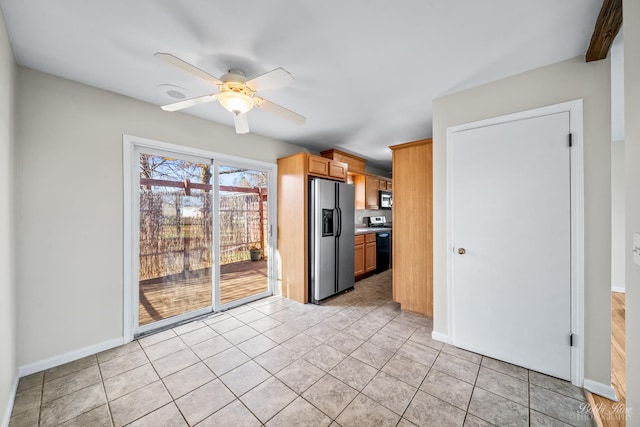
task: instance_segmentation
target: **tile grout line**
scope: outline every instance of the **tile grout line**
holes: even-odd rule
[[[98,359],[96,354],[96,362],[98,365],[98,370],[102,387],[104,394],[106,402],[107,409],[109,413],[110,421],[111,419],[112,426],[116,426],[115,420],[111,408],[111,403],[107,394],[101,367]],[[79,415],[80,416],[83,414]]]
[[[42,412],[43,406],[44,392],[45,376],[45,372],[43,372],[42,377],[42,385],[40,399],[40,406],[38,409],[38,424],[39,426],[42,420]]]
[[[530,374],[530,370],[527,369],[527,384],[528,404],[529,423],[529,427],[531,427],[531,417],[532,413],[531,404],[531,383],[530,379],[531,375]]]
[[[189,425],[188,421],[187,421],[185,416],[176,403],[176,400],[167,388],[166,383],[165,385],[164,379],[157,370],[156,366],[155,366],[151,360],[149,360],[149,363],[156,374],[159,380],[171,398],[171,401],[164,405],[160,407],[155,409],[148,413],[141,416],[135,420],[131,421],[131,423],[135,422],[136,420],[141,419],[146,416],[154,412],[171,404],[175,406],[178,412],[187,425]],[[187,347],[198,357],[191,349],[190,346]],[[183,368],[183,370],[189,367],[194,365],[190,365],[187,367]],[[168,355],[164,357],[171,356]],[[145,354],[146,356],[146,351]],[[161,359],[156,359],[159,360]],[[176,371],[179,372],[181,371]]]

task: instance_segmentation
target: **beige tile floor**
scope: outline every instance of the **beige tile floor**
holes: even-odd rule
[[[563,381],[431,340],[432,320],[404,313],[391,300],[391,272],[386,272],[356,283],[355,291],[337,297],[320,306],[303,305],[278,296],[267,298],[227,312],[191,322],[141,339],[126,345],[20,379],[10,426],[216,426],[403,426],[540,426],[591,425],[590,419],[580,413],[585,401],[583,391]]]

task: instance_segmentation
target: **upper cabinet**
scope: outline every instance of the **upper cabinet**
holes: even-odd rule
[[[391,192],[392,190],[392,182],[390,179],[386,179],[381,177],[379,179],[379,190]]]
[[[357,174],[353,176],[353,182],[355,186],[355,209],[379,209],[379,178],[373,175]]]
[[[321,156],[327,158],[343,163],[347,164],[349,173],[365,173],[365,160],[357,156],[334,149],[330,149],[321,152]]]
[[[348,165],[344,163],[313,155],[308,155],[308,174],[311,175],[344,181],[346,181],[347,177]]]
[[[321,155],[325,158],[343,163],[348,165],[348,182],[355,184],[355,209],[372,209],[370,210],[380,209],[379,202],[379,191],[392,191],[392,183],[391,179],[365,173],[365,160],[357,156],[334,149],[321,151]]]
[[[355,186],[355,209],[369,209],[373,210],[380,209],[379,202],[379,191],[392,191],[392,180],[378,176],[366,174],[355,174],[349,177]]]

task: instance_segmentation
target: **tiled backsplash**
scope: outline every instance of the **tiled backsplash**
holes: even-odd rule
[[[374,216],[385,216],[387,222],[392,222],[392,211],[389,209],[385,209],[383,210],[355,210],[355,216],[354,220],[355,224],[363,224],[363,217]]]

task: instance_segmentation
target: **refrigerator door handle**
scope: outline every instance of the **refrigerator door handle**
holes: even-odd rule
[[[337,293],[339,285],[338,284],[339,280],[340,262],[339,246],[337,242],[339,241],[341,236],[342,230],[342,213],[340,207],[336,205],[337,219],[336,241],[335,262],[335,267],[334,292]]]

